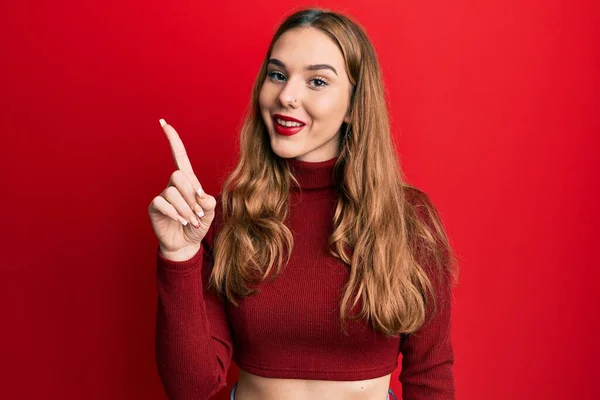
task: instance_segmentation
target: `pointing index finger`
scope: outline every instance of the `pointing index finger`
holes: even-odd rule
[[[199,188],[200,184],[196,177],[189,159],[184,145],[180,137],[176,131],[171,125],[167,124],[164,119],[160,119],[160,123],[166,135],[169,142],[175,163],[178,169],[184,172],[195,186]]]

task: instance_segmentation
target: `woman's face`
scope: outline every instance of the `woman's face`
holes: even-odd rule
[[[350,122],[349,113],[351,86],[346,70],[343,55],[333,40],[321,31],[311,28],[296,28],[286,32],[275,42],[267,68],[267,75],[260,92],[259,102],[260,110],[269,134],[272,149],[279,157],[311,162],[325,161],[339,156],[341,133],[340,128],[343,121]],[[296,119],[305,124],[300,128],[280,127],[275,119],[275,114]]]

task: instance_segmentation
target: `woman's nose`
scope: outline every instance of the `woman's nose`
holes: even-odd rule
[[[290,105],[294,106],[299,104],[300,91],[297,85],[290,81],[288,81],[282,90],[279,95],[279,100],[282,105],[286,106]]]

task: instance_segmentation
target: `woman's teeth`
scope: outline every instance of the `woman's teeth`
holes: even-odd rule
[[[289,121],[285,121],[281,119],[276,119],[276,122],[281,125],[284,126],[288,127],[297,126],[303,126],[303,124],[295,122]]]

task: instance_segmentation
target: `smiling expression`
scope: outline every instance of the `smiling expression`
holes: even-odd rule
[[[341,133],[340,129],[342,122],[350,122],[349,106],[352,86],[347,75],[343,55],[334,41],[324,33],[314,28],[294,28],[283,33],[274,44],[267,67],[267,75],[261,89],[259,99],[260,110],[269,135],[272,149],[278,156],[312,162],[324,161],[339,156]],[[300,131],[292,135],[284,135],[277,132],[275,126],[274,113],[293,118],[305,124]]]

